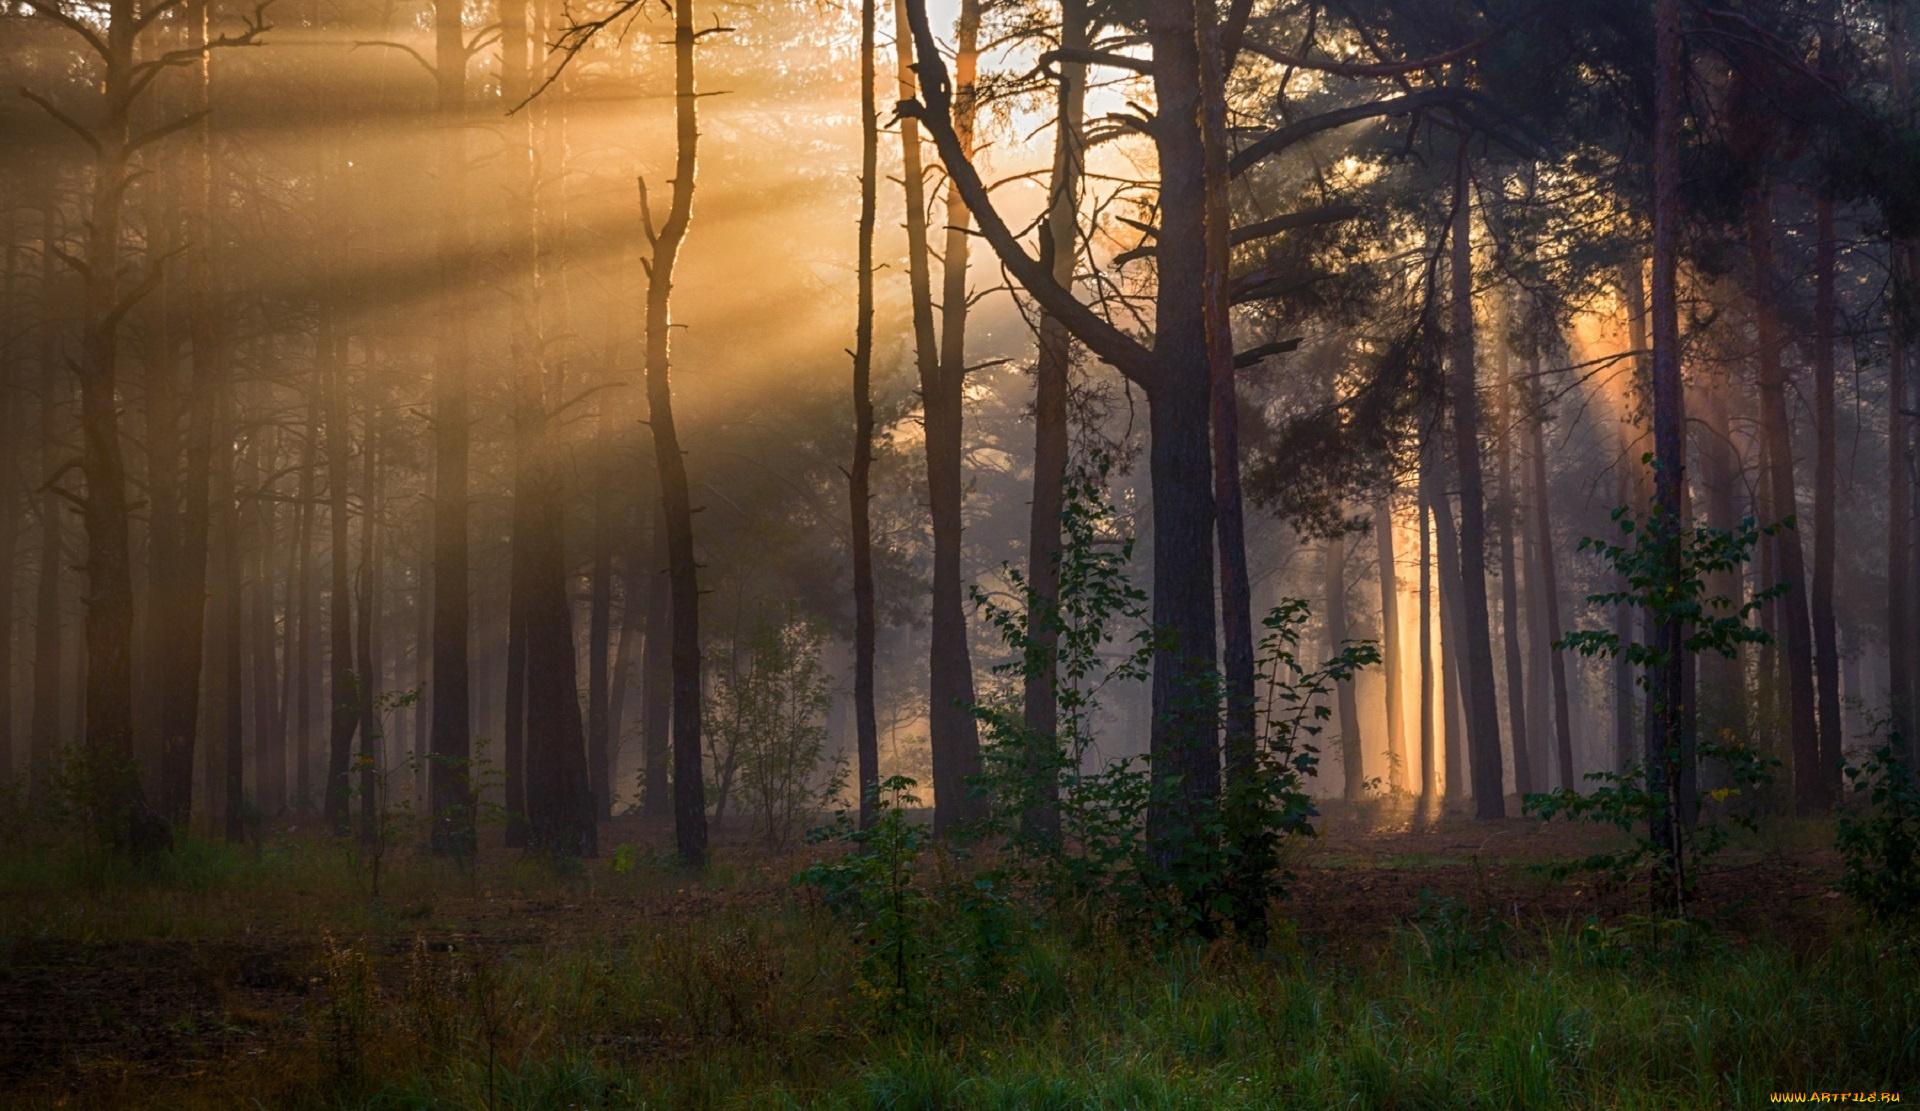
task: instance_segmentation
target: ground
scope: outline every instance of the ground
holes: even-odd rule
[[[730,984],[754,978],[745,948],[815,947],[835,934],[789,877],[815,853],[803,845],[779,852],[721,837],[706,876],[684,874],[666,858],[671,831],[623,819],[603,829],[602,845],[634,847],[559,874],[491,847],[471,874],[431,861],[388,862],[387,888],[377,900],[365,891],[367,869],[345,863],[337,846],[310,831],[287,830],[260,849],[194,848],[161,879],[79,878],[73,859],[13,866],[0,918],[0,1104],[31,1106],[219,1106],[229,1099],[340,1105],[325,1094],[338,1052],[342,951],[365,954],[380,997],[393,1008],[414,1007],[422,971],[438,958],[555,965],[587,956],[617,964],[631,947],[685,942],[684,988],[714,1015],[679,1021],[669,975],[662,999],[632,1002],[620,1031],[568,1030],[568,1043],[592,1054],[698,1056],[705,1038],[730,1040],[787,1005]],[[1518,936],[1588,922],[1633,921],[1644,895],[1582,878],[1556,879],[1545,866],[1611,845],[1607,832],[1563,822],[1445,820],[1427,825],[1385,805],[1328,817],[1321,837],[1297,849],[1289,898],[1276,910],[1293,951],[1316,968],[1366,967],[1443,907]],[[1700,911],[1723,937],[1805,951],[1856,929],[1858,914],[1832,890],[1839,864],[1815,828],[1790,826],[1787,832],[1740,842],[1700,879]],[[811,954],[798,951],[764,973],[768,984],[792,985]],[[846,991],[814,982],[847,974],[846,960],[812,967],[809,992],[839,998]],[[525,1027],[512,1040],[521,1053],[558,1033]],[[410,1010],[393,1022],[417,1033],[426,1021]],[[802,1007],[794,1023],[842,1021]],[[582,1106],[619,1103],[603,1091]],[[488,1065],[486,1106],[493,1104],[493,1065]],[[438,1105],[400,1098],[393,1105]]]

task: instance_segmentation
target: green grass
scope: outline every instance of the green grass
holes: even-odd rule
[[[856,986],[860,944],[850,923],[771,894],[785,886],[753,861],[735,861],[716,890],[653,861],[617,877],[604,862],[558,876],[533,864],[489,866],[470,895],[466,873],[417,858],[395,868],[390,896],[375,907],[336,848],[299,842],[258,853],[191,844],[170,864],[106,875],[56,854],[21,854],[0,865],[7,938],[59,937],[104,947],[129,939],[279,938],[314,949],[321,926],[369,958],[376,983],[355,1003],[345,956],[301,968],[320,982],[277,1014],[235,1014],[234,1027],[266,1032],[197,1075],[96,1090],[97,1104],[129,1107],[458,1108],[1675,1108],[1764,1106],[1771,1091],[1917,1091],[1920,1077],[1920,942],[1845,920],[1817,939],[1659,935],[1646,922],[1517,928],[1464,914],[1428,915],[1357,957],[1332,958],[1284,925],[1273,948],[1254,953],[1228,943],[1154,950],[1119,936],[1069,936],[1038,929],[1009,944],[992,980],[946,979],[947,993],[888,1011]],[[525,914],[504,921],[522,940],[489,943],[488,894],[619,911],[564,930]],[[690,891],[753,893],[752,876],[766,878],[757,896],[691,917],[663,913]],[[454,952],[406,951],[413,935],[467,930]],[[54,1105],[48,1091],[0,1099],[9,1106]],[[1339,924],[1298,922],[1307,934]]]

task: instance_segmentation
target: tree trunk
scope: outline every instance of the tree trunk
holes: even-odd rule
[[[1814,379],[1816,440],[1814,496],[1814,562],[1811,597],[1819,752],[1823,768],[1839,768],[1844,730],[1841,717],[1839,661],[1834,597],[1837,479],[1835,408],[1835,245],[1833,200],[1823,192],[1816,201],[1816,267]]]
[[[317,517],[315,476],[320,425],[320,399],[322,387],[316,366],[315,380],[310,386],[308,414],[302,446],[295,527],[292,599],[288,607],[290,634],[286,679],[292,719],[293,787],[299,813],[306,816],[312,804],[312,697],[317,650],[313,590],[313,529]]]
[[[1545,418],[1537,353],[1529,366],[1531,385],[1528,396],[1531,469],[1530,489],[1533,496],[1540,608],[1544,632],[1542,651],[1552,680],[1552,706],[1557,786],[1573,790],[1576,780],[1570,724],[1570,696],[1565,653],[1553,647],[1563,636],[1556,556],[1547,471],[1544,429]],[[1539,781],[1544,786],[1544,774]]]
[[[255,793],[253,804],[263,818],[279,816],[285,804],[285,739],[281,726],[276,644],[277,632],[273,583],[274,579],[277,506],[268,483],[277,463],[270,428],[257,437],[252,450],[259,487],[256,494],[252,562],[254,583],[249,597],[253,666]]]
[[[324,818],[329,830],[347,834],[352,742],[359,720],[359,704],[363,695],[354,671],[348,504],[350,433],[345,381],[347,342],[337,331],[330,289],[320,307],[317,343],[326,378],[326,446],[330,535],[329,634],[330,681],[328,698],[330,727]]]
[[[378,516],[381,499],[380,447],[376,400],[369,382],[366,410],[363,420],[362,505],[357,582],[358,611],[355,632],[356,671],[360,690],[358,703],[361,839],[372,844],[382,837],[383,778],[387,768],[382,735],[376,713],[375,699],[379,696],[379,663],[374,647],[374,624],[380,584]],[[366,354],[370,374],[373,361],[370,347]]]
[[[35,604],[34,681],[29,721],[29,790],[35,803],[49,802],[54,788],[54,759],[61,740],[61,670],[63,655],[61,620],[62,516],[67,510],[54,480],[63,462],[58,407],[65,379],[58,341],[60,331],[55,313],[60,297],[55,247],[58,239],[58,211],[50,201],[43,208],[39,348],[40,388],[38,410],[40,497],[40,543]],[[185,786],[191,790],[191,760]]]
[[[692,0],[682,0],[675,8],[676,163],[670,208],[665,223],[655,233],[649,211],[645,216],[654,252],[648,266],[646,365],[650,420],[661,490],[661,520],[665,527],[671,607],[671,653],[674,815],[678,850],[685,865],[698,868],[704,863],[708,836],[701,763],[702,673],[699,634],[699,598],[689,482],[671,404],[669,326],[674,265],[689,225],[695,177],[698,132],[694,66],[695,36]]]
[[[1471,795],[1468,773],[1470,765],[1464,709],[1466,701],[1460,660],[1464,638],[1461,628],[1461,602],[1460,543],[1442,467],[1437,427],[1426,448],[1429,458],[1423,461],[1423,476],[1430,471],[1429,510],[1433,518],[1438,577],[1438,612],[1441,637],[1439,679],[1444,720],[1444,758],[1443,794],[1447,804],[1461,803]]]
[[[1419,747],[1421,766],[1420,808],[1423,814],[1431,819],[1439,802],[1439,770],[1436,757],[1435,684],[1433,653],[1433,613],[1431,515],[1430,493],[1432,484],[1423,461],[1416,493],[1419,541]],[[1429,439],[1429,431],[1422,430],[1422,440]]]
[[[1360,801],[1366,794],[1363,739],[1353,681],[1347,680],[1336,683],[1336,701],[1338,713],[1339,744],[1343,768],[1343,797],[1350,802]],[[1336,533],[1328,538],[1324,550],[1324,582],[1326,598],[1326,623],[1327,657],[1332,658],[1342,651],[1350,637],[1347,607],[1345,567],[1348,546],[1344,534]]]
[[[1499,513],[1497,524],[1501,564],[1502,609],[1508,716],[1514,765],[1515,791],[1523,795],[1535,791],[1545,780],[1544,760],[1538,761],[1538,772],[1530,742],[1525,700],[1527,685],[1520,633],[1519,569],[1514,539],[1519,509],[1512,483],[1513,396],[1514,386],[1511,376],[1511,354],[1503,334],[1505,323],[1503,312],[1495,321],[1498,327],[1496,369],[1498,395],[1497,490]]]
[[[1035,376],[1033,492],[1030,511],[1027,577],[1031,594],[1042,607],[1051,608],[1057,601],[1064,477],[1070,457],[1067,406],[1073,341],[1065,323],[1055,314],[1043,311],[1039,329]],[[1087,67],[1081,63],[1061,62],[1054,149],[1042,250],[1053,282],[1065,290],[1073,286],[1077,246],[1079,184],[1083,168],[1082,134],[1084,126]],[[1035,807],[1025,818],[1030,833],[1050,840],[1058,835],[1057,784],[1053,767],[1058,757],[1057,655],[1059,631],[1051,622],[1029,620],[1027,633],[1034,647],[1032,665],[1023,686],[1023,720],[1030,743],[1036,746],[1029,777],[1041,781]],[[1062,0],[1060,42],[1062,50],[1085,50],[1089,44],[1089,24],[1085,0]]]
[[[1744,199],[1758,335],[1760,422],[1768,453],[1767,484],[1772,512],[1784,520],[1797,518],[1797,499],[1784,369],[1781,358],[1782,339],[1774,288],[1772,207],[1770,189],[1764,181],[1748,188]],[[1804,559],[1797,533],[1788,531],[1776,538],[1779,579],[1790,587],[1780,601],[1779,620],[1784,627],[1785,657],[1796,802],[1802,815],[1821,813],[1829,805],[1838,768],[1825,762],[1818,736],[1811,637],[1805,589]]]
[[[469,434],[467,304],[466,156],[464,130],[468,52],[462,24],[463,5],[449,0],[435,0],[437,110],[441,132],[437,151],[440,192],[438,211],[439,301],[433,391],[434,511],[433,532],[433,606],[431,754],[428,767],[428,800],[433,819],[432,843],[436,852],[466,858],[477,848],[477,805],[470,779],[471,756],[469,550]]]
[[[644,812],[650,817],[663,818],[672,813],[670,786],[672,699],[673,695],[670,646],[672,639],[671,581],[667,569],[668,558],[664,512],[656,498],[646,569],[647,609],[642,665],[643,791]]]
[[[1916,728],[1914,638],[1916,633],[1912,543],[1913,507],[1911,485],[1914,422],[1910,414],[1909,370],[1911,321],[1902,312],[1889,311],[1887,547],[1887,639],[1890,706],[1893,730],[1906,740],[1916,760],[1920,760],[1920,728]],[[1912,99],[1908,53],[1908,0],[1891,0],[1888,16],[1888,57],[1894,104],[1910,107]],[[1893,243],[1891,264],[1896,281],[1910,290],[1917,276],[1915,246],[1904,239]],[[1905,112],[1911,125],[1911,109]]]
[[[172,843],[168,823],[148,806],[133,767],[133,603],[127,475],[120,426],[118,348],[120,320],[150,289],[150,282],[125,289],[119,254],[124,200],[129,176],[130,112],[138,93],[134,58],[138,12],[133,0],[111,0],[106,13],[100,121],[90,132],[94,157],[85,252],[84,305],[77,373],[80,394],[81,466],[87,489],[82,512],[86,543],[86,653],[84,742],[96,770],[109,776],[93,805],[96,819],[111,830],[117,845],[135,853],[164,849]]]
[[[1452,365],[1450,389],[1456,465],[1460,483],[1461,510],[1459,536],[1462,591],[1460,621],[1465,633],[1463,682],[1476,816],[1483,819],[1504,817],[1504,789],[1497,696],[1492,660],[1490,620],[1486,586],[1484,501],[1479,439],[1470,231],[1471,183],[1468,160],[1463,148],[1458,164],[1451,250],[1452,298]]]
[[[1199,57],[1205,205],[1204,318],[1210,381],[1210,416],[1213,434],[1213,474],[1220,583],[1224,693],[1224,744],[1228,776],[1243,779],[1252,774],[1256,762],[1255,741],[1254,651],[1251,627],[1251,590],[1247,565],[1237,421],[1237,396],[1228,283],[1231,258],[1232,213],[1229,192],[1226,69],[1214,0],[1194,0]],[[1347,797],[1359,798],[1361,762],[1357,720],[1349,714],[1342,718],[1343,753],[1351,746],[1352,760],[1347,770]],[[1342,561],[1342,568],[1328,567],[1330,628],[1335,581],[1339,583],[1339,626],[1345,627],[1344,537],[1330,538],[1326,559]],[[1352,697],[1350,684],[1344,684],[1340,704],[1345,710]]]
[[[1405,665],[1400,624],[1398,571],[1393,532],[1392,505],[1393,489],[1389,486],[1376,501],[1374,524],[1380,580],[1382,641],[1384,662],[1385,709],[1389,770],[1388,787],[1395,792],[1406,790],[1409,783],[1405,734],[1403,677]]]
[[[236,476],[239,457],[235,445],[238,427],[238,408],[233,381],[221,382],[216,407],[217,434],[212,468],[213,542],[211,581],[219,585],[214,592],[211,620],[220,644],[218,662],[209,681],[209,690],[221,692],[207,759],[207,774],[210,815],[229,843],[244,842],[246,829],[243,782],[244,744],[244,676],[241,545]]]
[[[848,475],[852,577],[855,610],[854,687],[856,730],[856,767],[860,828],[869,828],[874,820],[879,777],[875,677],[877,626],[872,558],[871,473],[873,459],[874,409],[871,396],[874,298],[873,274],[878,178],[877,158],[879,121],[877,112],[875,63],[877,0],[861,0],[861,193],[857,248],[857,304],[855,349],[852,355],[854,435],[852,463]]]

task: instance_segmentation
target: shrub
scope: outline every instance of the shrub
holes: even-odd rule
[[[1865,796],[1865,806],[1839,815],[1835,838],[1844,861],[1840,888],[1881,921],[1911,921],[1920,910],[1920,786],[1909,763],[1900,752],[1901,740],[1896,733],[1858,765],[1849,764],[1843,771],[1855,797]]]

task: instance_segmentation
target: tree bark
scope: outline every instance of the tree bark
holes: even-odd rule
[[[433,532],[433,580],[432,709],[428,793],[433,822],[431,841],[435,852],[465,858],[477,849],[477,803],[471,783],[469,480],[469,432],[467,308],[466,147],[465,138],[467,46],[462,21],[464,6],[454,0],[435,0],[436,104],[441,131],[437,149],[440,191],[438,215],[439,302],[433,388],[434,511]]]
[[[1552,681],[1552,710],[1558,787],[1573,790],[1576,780],[1570,721],[1570,695],[1565,653],[1553,647],[1564,636],[1547,470],[1544,430],[1545,417],[1537,353],[1529,366],[1532,385],[1528,393],[1531,476],[1529,484],[1534,501],[1535,530],[1541,616],[1544,627],[1543,652]]]
[[[1503,335],[1497,337],[1496,375],[1498,382],[1497,500],[1500,508],[1497,526],[1501,573],[1503,635],[1507,689],[1507,702],[1516,791],[1522,795],[1535,791],[1544,781],[1544,760],[1539,761],[1539,772],[1531,748],[1526,709],[1527,680],[1521,644],[1521,620],[1518,584],[1519,569],[1514,538],[1519,511],[1512,480],[1512,447],[1514,416],[1510,350]],[[1503,317],[1497,321],[1502,332],[1505,326]]]
[[[357,582],[357,619],[355,629],[356,670],[360,693],[358,703],[361,839],[371,844],[382,838],[383,778],[387,770],[384,738],[377,718],[375,700],[379,695],[379,662],[375,650],[374,629],[380,585],[378,520],[381,501],[381,461],[377,407],[369,384],[363,431],[361,501],[362,505]],[[373,362],[369,348],[366,357],[370,373]]]
[[[1345,534],[1337,533],[1328,538],[1323,552],[1326,601],[1326,651],[1329,659],[1341,652],[1350,638],[1345,570],[1347,544]],[[1354,685],[1350,679],[1336,683],[1339,738],[1343,770],[1343,797],[1350,802],[1360,801],[1366,794],[1363,740]]]
[[[703,865],[707,843],[707,823],[701,762],[702,674],[699,629],[699,597],[689,482],[671,404],[669,327],[673,270],[690,221],[695,177],[698,132],[694,60],[695,42],[692,0],[683,0],[675,9],[676,166],[669,213],[656,234],[649,214],[646,218],[654,252],[648,264],[646,366],[651,425],[661,490],[661,521],[665,527],[671,607],[671,645],[673,788],[676,841],[682,861],[691,868]]]
[[[1913,322],[1890,301],[1890,331],[1888,411],[1887,553],[1887,639],[1890,706],[1893,730],[1905,739],[1916,760],[1920,760],[1920,732],[1915,719],[1915,609],[1912,536],[1913,508],[1911,481],[1914,423],[1910,413],[1910,332]],[[1909,106],[1913,103],[1910,76],[1907,0],[1890,0],[1887,26],[1889,67],[1894,104]],[[1911,241],[1895,240],[1891,251],[1896,288],[1912,289],[1916,278],[1916,251]],[[1905,114],[1911,126],[1910,107]]]
[[[1835,263],[1834,200],[1823,191],[1816,201],[1816,272],[1814,358],[1814,398],[1816,443],[1814,489],[1814,563],[1811,582],[1811,604],[1819,753],[1823,767],[1839,769],[1844,730],[1841,716],[1840,671],[1834,598],[1836,551],[1837,441],[1835,418]]]
[[[672,813],[670,779],[672,745],[671,596],[664,513],[656,499],[647,561],[647,611],[642,665],[643,791],[644,812],[650,817],[663,818]]]
[[[1380,580],[1382,638],[1385,679],[1384,707],[1389,759],[1389,788],[1396,792],[1406,790],[1409,784],[1405,728],[1403,677],[1405,668],[1404,643],[1400,626],[1398,570],[1393,531],[1392,504],[1393,490],[1389,486],[1376,501],[1374,524]]]
[[[60,586],[63,559],[62,516],[67,510],[54,481],[62,463],[61,434],[58,405],[65,379],[59,345],[60,328],[55,311],[61,300],[55,249],[60,234],[58,208],[50,201],[44,202],[41,241],[41,318],[39,333],[40,388],[38,409],[41,491],[39,511],[40,537],[35,604],[34,680],[29,721],[29,790],[36,803],[49,801],[53,790],[54,759],[61,740],[61,669],[63,657]],[[191,761],[185,786],[191,790]]]
[[[253,804],[262,818],[277,817],[285,805],[285,740],[280,709],[274,581],[277,505],[268,482],[278,462],[271,428],[256,437],[253,450],[258,486],[254,511],[254,541],[252,555],[253,585],[249,599],[253,667],[252,688],[253,696],[255,791]]]
[[[879,777],[875,677],[877,626],[872,556],[871,477],[875,417],[871,394],[874,298],[874,240],[877,217],[878,167],[878,117],[875,68],[877,0],[861,0],[861,194],[857,238],[857,310],[852,372],[854,431],[853,457],[848,475],[852,583],[855,609],[854,680],[856,769],[860,828],[869,828],[874,820]]]
[[[1073,341],[1065,321],[1043,309],[1039,329],[1035,376],[1033,492],[1030,511],[1027,577],[1030,591],[1040,606],[1050,608],[1057,602],[1064,482],[1070,452],[1067,408]],[[1062,289],[1072,288],[1077,248],[1079,185],[1083,169],[1083,139],[1087,66],[1081,63],[1062,62],[1043,249],[1051,280]],[[1033,755],[1031,779],[1045,779],[1033,809],[1025,818],[1029,832],[1050,840],[1058,835],[1057,788],[1051,768],[1057,758],[1059,721],[1057,696],[1059,631],[1052,622],[1028,620],[1028,635],[1034,647],[1032,665],[1023,686],[1023,719],[1031,745],[1041,746]],[[1089,21],[1085,0],[1062,0],[1060,42],[1063,51],[1084,50],[1089,46]]]
[[[293,787],[299,813],[306,815],[312,806],[312,735],[314,671],[318,658],[313,583],[313,530],[317,516],[315,475],[320,424],[320,399],[324,387],[316,364],[315,377],[309,388],[308,414],[302,447],[295,528],[295,545],[292,593],[288,617],[292,629],[287,670],[293,737]]]
[[[1453,416],[1455,460],[1460,482],[1461,511],[1459,535],[1462,591],[1460,621],[1465,630],[1463,682],[1476,816],[1485,819],[1504,817],[1504,787],[1497,697],[1492,660],[1490,620],[1486,586],[1484,502],[1479,437],[1470,230],[1471,177],[1464,149],[1459,159],[1451,249],[1453,347],[1450,397]]]
[[[360,718],[359,704],[363,694],[354,671],[348,498],[350,435],[346,382],[347,339],[337,331],[330,288],[323,293],[317,335],[318,357],[326,369],[326,448],[330,538],[329,627],[330,683],[328,697],[330,727],[324,817],[328,828],[342,835],[348,832],[352,740]]]
[[[1781,358],[1782,339],[1774,283],[1772,207],[1770,186],[1763,180],[1748,187],[1744,200],[1758,336],[1759,390],[1762,432],[1768,451],[1767,487],[1773,512],[1783,520],[1797,518],[1797,503],[1790,423],[1787,410],[1785,374]],[[1827,764],[1820,744],[1815,702],[1813,653],[1808,615],[1804,559],[1796,531],[1780,534],[1776,550],[1780,580],[1790,587],[1780,601],[1780,622],[1784,626],[1785,660],[1797,810],[1806,815],[1823,812],[1830,803],[1839,768]],[[1656,365],[1660,347],[1656,333]]]
[[[1421,766],[1420,808],[1423,814],[1431,819],[1439,802],[1439,770],[1436,751],[1435,684],[1433,653],[1433,613],[1431,515],[1430,493],[1432,484],[1425,463],[1424,452],[1416,494],[1419,535],[1419,747]],[[1423,441],[1431,437],[1429,431],[1423,430],[1421,434]]]
[[[1229,191],[1226,68],[1214,0],[1193,0],[1199,56],[1205,216],[1204,320],[1209,371],[1210,416],[1213,433],[1213,476],[1220,583],[1224,693],[1224,746],[1229,776],[1250,776],[1255,764],[1254,649],[1251,628],[1251,591],[1247,562],[1237,422],[1237,397],[1228,283],[1231,258],[1232,215]],[[1347,797],[1357,799],[1362,788],[1360,747],[1357,718],[1344,712],[1352,700],[1351,683],[1345,683],[1341,695],[1343,752],[1351,745],[1352,761],[1347,770]],[[1334,584],[1338,578],[1339,626],[1346,626],[1344,571],[1328,566],[1329,625],[1333,622]],[[1329,539],[1327,559],[1344,561],[1346,543],[1341,536]]]

